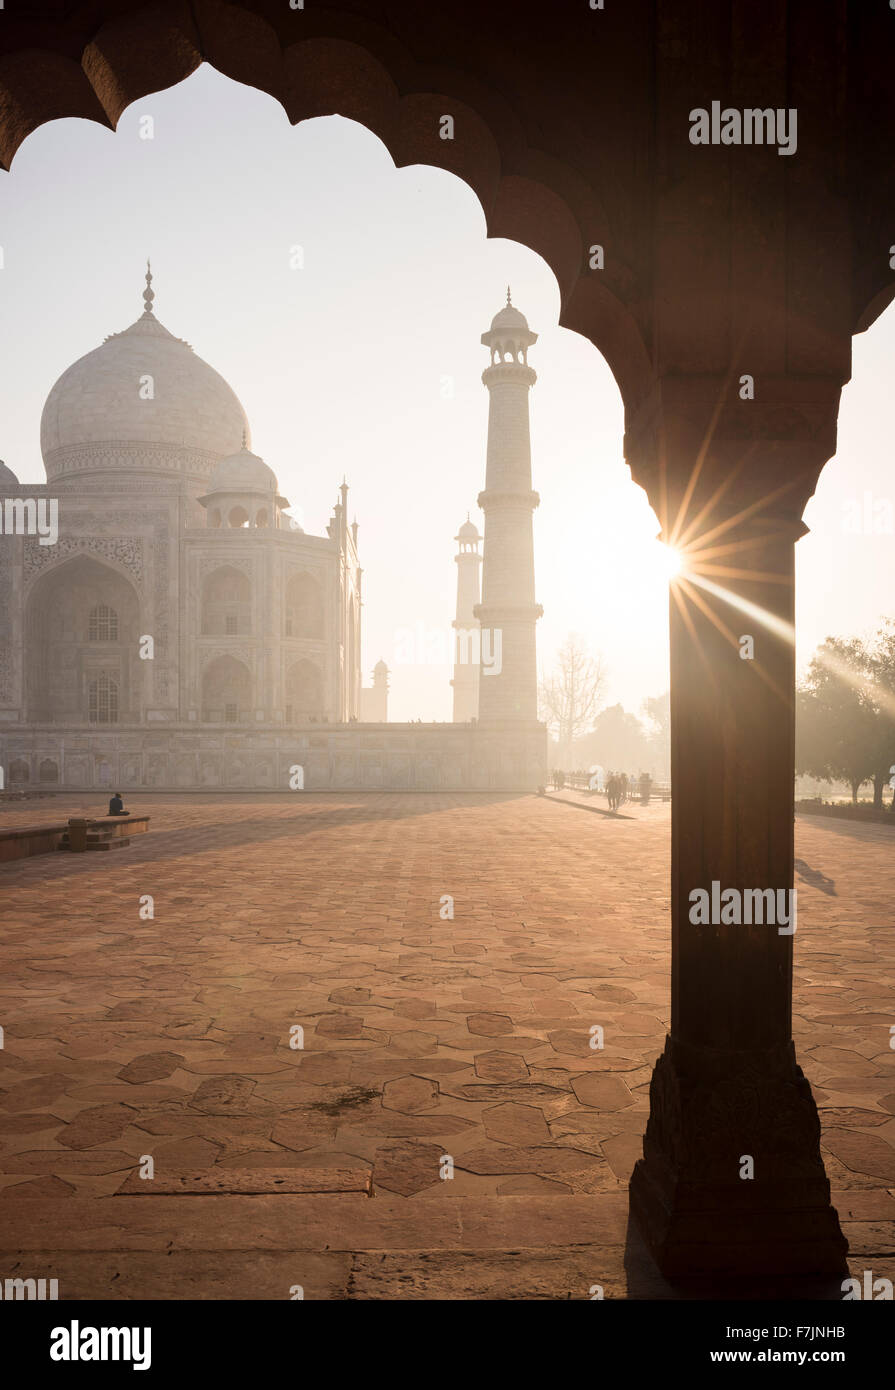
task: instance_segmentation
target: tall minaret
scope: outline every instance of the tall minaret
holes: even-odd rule
[[[521,312],[511,304],[509,287],[506,305],[496,314],[487,333],[482,334],[481,342],[491,350],[491,365],[481,374],[490,396],[485,490],[477,498],[485,516],[482,598],[474,613],[480,619],[482,656],[479,695],[479,721],[536,721],[538,712],[535,623],[544,610],[535,602],[532,514],[540,499],[531,486],[528,393],[537,376],[527,363],[527,349],[538,340]]]
[[[453,681],[453,722],[462,723],[477,718],[479,693],[479,623],[474,613],[480,597],[480,567],[482,560],[479,550],[480,534],[467,513],[467,519],[461,526],[455,539],[460,546],[455,561],[458,567],[456,616],[453,626],[455,630],[455,656]]]

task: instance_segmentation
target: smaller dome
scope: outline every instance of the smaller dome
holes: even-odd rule
[[[527,333],[530,329],[526,318],[516,307],[508,303],[492,319],[490,331],[504,334],[522,332]]]
[[[386,662],[384,660],[380,659],[375,665],[373,669],[375,674],[388,674],[389,669]]]
[[[0,459],[0,486],[5,487],[10,486],[19,487],[19,480],[10,468]]]
[[[480,539],[480,535],[474,523],[473,524],[467,515],[467,520],[460,527],[456,539],[463,541],[476,541]]]
[[[511,302],[509,286],[507,292],[507,302],[494,316],[489,330],[481,335],[481,343],[492,350],[492,366],[507,361],[510,357],[517,363],[527,366],[527,349],[537,341],[538,335],[530,330],[526,317]]]
[[[278,486],[277,479],[272,469],[258,456],[254,454],[244,445],[238,453],[226,457],[219,461],[213,470],[209,481],[208,494],[225,492],[236,493],[277,492]]]

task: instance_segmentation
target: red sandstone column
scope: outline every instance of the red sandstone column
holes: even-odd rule
[[[842,1274],[846,1252],[819,1150],[820,1126],[814,1099],[795,1057],[791,1032],[792,951],[799,948],[799,923],[758,920],[757,903],[746,893],[771,889],[788,917],[793,885],[794,665],[794,543],[805,529],[798,517],[814,482],[797,471],[805,456],[769,443],[762,466],[746,470],[742,443],[705,466],[705,475],[688,496],[684,473],[667,487],[666,539],[683,539],[683,569],[672,589],[670,610],[672,811],[672,1028],[652,1077],[648,1128],[630,1186],[631,1210],[661,1268],[670,1277],[696,1275],[761,1277]],[[718,490],[737,464],[741,459],[738,484]],[[707,896],[709,921],[700,921],[701,892]]]

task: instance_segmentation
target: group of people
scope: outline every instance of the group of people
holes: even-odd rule
[[[604,793],[607,797],[610,811],[615,812],[626,802],[635,800],[638,796],[642,805],[648,805],[653,784],[653,780],[649,773],[643,772],[637,777],[624,773],[610,772],[606,773],[600,768],[590,775],[588,785],[590,790]],[[566,773],[561,770],[553,770],[552,777],[554,791],[562,789],[566,782]],[[574,785],[588,774],[572,774]]]
[[[651,775],[643,771],[638,778],[622,773],[609,772],[605,782],[605,789],[610,811],[618,811],[619,807],[629,800],[633,802],[638,795],[642,805],[648,805],[653,782]]]
[[[628,800],[629,788],[629,780],[627,774],[610,772],[604,784],[610,811],[618,811],[619,807]]]

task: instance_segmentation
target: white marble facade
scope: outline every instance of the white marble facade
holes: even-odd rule
[[[250,448],[250,426],[240,402],[223,378],[158,321],[148,272],[142,316],[65,371],[47,398],[40,427],[47,483],[24,486],[0,463],[0,764],[5,788],[158,790],[277,789],[531,790],[545,779],[546,739],[542,725],[387,724],[388,668],[379,661],[370,690],[361,691],[360,652],[361,581],[355,524],[348,521],[348,489],[343,481],[325,536],[307,535],[290,520],[273,471]],[[28,508],[58,502],[58,534],[52,543],[29,527]],[[5,500],[17,501],[20,526],[7,524]]]
[[[0,464],[0,499],[58,499],[58,538],[49,545],[11,525],[0,538],[0,728],[6,784],[182,784],[184,767],[168,751],[174,731],[207,731],[210,750],[242,735],[350,722],[360,715],[360,578],[356,526],[348,522],[348,489],[343,483],[325,536],[306,535],[289,517],[273,471],[249,449],[250,427],[237,396],[223,378],[157,320],[148,273],[143,315],[65,371],[47,398],[40,427],[47,484],[22,486],[7,466]],[[204,782],[197,762],[194,782]]]

